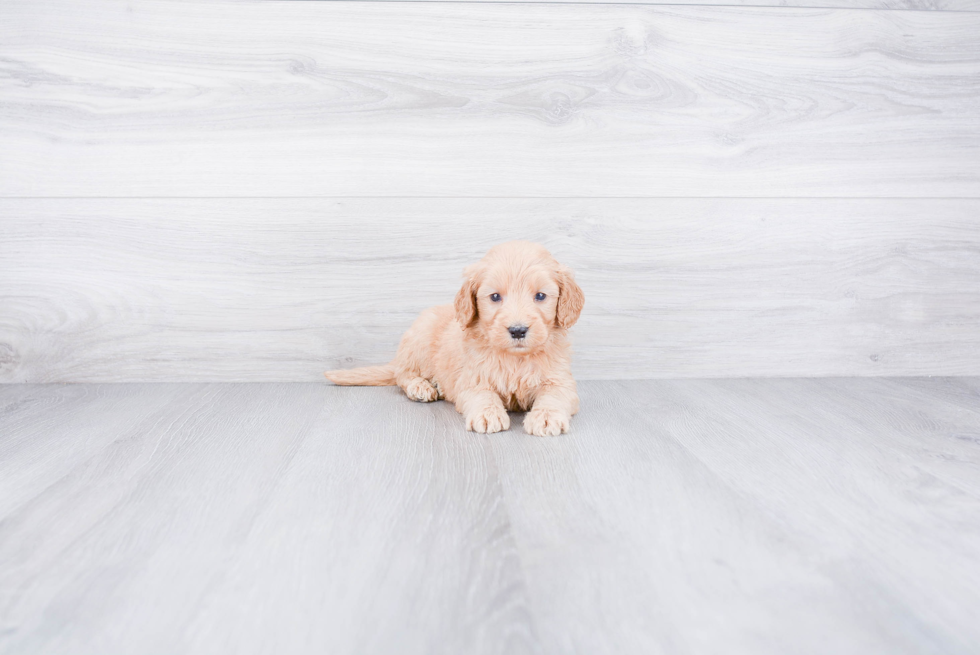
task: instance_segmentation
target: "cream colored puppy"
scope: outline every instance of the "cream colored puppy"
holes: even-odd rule
[[[465,417],[466,429],[487,434],[509,429],[510,421],[507,410],[526,412],[524,431],[537,436],[555,436],[569,430],[571,416],[578,411],[579,402],[570,366],[570,349],[565,331],[577,321],[585,299],[570,270],[560,265],[544,247],[523,240],[494,246],[482,260],[465,269],[465,280],[453,304],[425,309],[402,338],[395,359],[387,365],[325,372],[326,377],[338,385],[399,385],[412,400],[427,402],[445,398]]]

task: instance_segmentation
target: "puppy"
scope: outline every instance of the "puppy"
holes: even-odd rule
[[[521,240],[494,246],[482,260],[464,269],[465,280],[453,304],[425,309],[401,339],[395,359],[387,365],[325,372],[326,377],[338,385],[398,385],[410,399],[425,402],[446,398],[465,418],[466,429],[482,433],[492,433],[508,429],[511,423],[507,411],[527,411],[523,426],[528,434],[553,437],[569,430],[571,416],[578,411],[579,402],[570,366],[570,350],[566,332],[578,319],[585,299],[570,270],[559,264],[543,246]]]

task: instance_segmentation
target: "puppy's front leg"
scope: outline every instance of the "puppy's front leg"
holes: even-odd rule
[[[577,393],[573,383],[573,386],[561,385],[544,385],[536,396],[531,410],[527,414],[524,421],[524,428],[527,433],[537,436],[556,436],[569,431],[571,416],[578,411],[579,403]]]
[[[484,389],[478,389],[460,393],[455,404],[458,411],[464,416],[467,430],[482,433],[494,433],[508,429],[510,425],[509,417],[498,394],[490,390]]]

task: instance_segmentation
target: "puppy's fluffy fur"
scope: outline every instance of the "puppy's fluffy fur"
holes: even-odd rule
[[[450,400],[465,418],[466,429],[489,434],[510,428],[507,410],[526,412],[524,431],[537,436],[555,436],[569,430],[571,416],[578,411],[579,402],[570,367],[570,349],[565,331],[577,321],[585,299],[570,270],[560,265],[543,246],[518,240],[493,247],[482,260],[464,270],[465,280],[452,305],[437,306],[423,311],[401,340],[395,359],[387,365],[325,372],[326,377],[338,385],[399,385],[412,400],[426,402],[442,399]],[[528,328],[523,338],[513,338],[510,328]]]

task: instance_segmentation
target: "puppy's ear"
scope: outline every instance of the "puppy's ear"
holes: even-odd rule
[[[559,288],[559,297],[557,302],[556,319],[556,325],[560,328],[569,328],[577,322],[584,304],[584,293],[575,281],[571,270],[561,265],[557,272],[557,280]]]
[[[468,268],[464,273],[466,278],[462,286],[456,295],[454,303],[454,307],[457,321],[464,329],[470,326],[478,319],[478,308],[476,300],[476,295],[479,284],[475,270]]]

